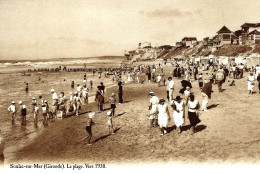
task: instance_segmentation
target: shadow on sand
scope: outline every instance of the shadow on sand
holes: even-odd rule
[[[108,135],[104,135],[96,139],[93,143],[99,142],[98,141],[106,138],[110,136],[111,135],[113,134],[106,134]],[[114,131],[114,133],[117,133],[119,130],[120,129],[122,128],[120,126],[118,129],[117,127]]]
[[[209,106],[208,105],[207,109],[211,109],[216,107],[220,104],[213,104]]]

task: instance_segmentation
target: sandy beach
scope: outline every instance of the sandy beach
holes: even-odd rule
[[[123,93],[124,103],[120,105],[117,102],[116,116],[113,120],[116,128],[116,134],[109,136],[108,131],[106,111],[97,114],[93,120],[96,124],[92,128],[94,142],[91,147],[81,140],[86,136],[85,128],[87,117],[89,111],[97,111],[96,103],[92,103],[83,107],[82,114],[78,117],[73,116],[62,120],[58,120],[47,127],[38,132],[36,136],[27,138],[21,134],[32,131],[37,131],[30,123],[26,127],[27,131],[21,131],[21,127],[17,119],[17,125],[8,127],[4,132],[8,132],[12,130],[14,134],[20,135],[9,139],[8,147],[5,151],[6,160],[5,164],[14,163],[44,163],[48,162],[57,163],[61,162],[74,163],[89,163],[124,164],[145,163],[143,164],[156,163],[178,162],[185,163],[198,163],[202,162],[213,163],[235,163],[240,162],[244,163],[259,164],[260,158],[260,126],[259,94],[249,95],[247,89],[247,79],[248,73],[245,73],[243,78],[236,81],[236,86],[229,86],[227,82],[223,84],[224,92],[219,93],[217,89],[217,85],[213,85],[213,91],[212,98],[209,102],[209,112],[201,112],[200,117],[201,121],[196,128],[197,133],[191,136],[189,129],[189,121],[186,116],[184,130],[180,136],[175,129],[172,117],[173,111],[170,107],[171,120],[167,129],[169,133],[161,138],[159,128],[149,128],[148,110],[149,102],[149,92],[153,90],[158,97],[166,99],[166,86],[158,87],[157,83],[150,83],[138,84],[135,82],[128,83],[123,86]],[[61,74],[47,73],[32,74],[31,78],[30,87],[35,90],[26,94],[14,92],[12,96],[6,95],[4,99],[5,102],[1,103],[1,108],[5,114],[11,98],[16,101],[26,97],[29,106],[33,95],[42,94],[44,98],[51,98],[49,91],[52,86],[57,92],[64,91],[67,96],[70,89],[70,80],[80,81],[83,77],[83,72]],[[2,79],[1,85],[6,87],[1,89],[1,92],[8,94],[15,90],[22,90],[24,79],[14,75],[9,75]],[[197,100],[201,103],[202,99],[197,81],[192,80],[193,91]],[[175,84],[174,96],[179,95],[181,84],[179,79],[174,79]],[[118,94],[118,86],[110,87],[106,92],[105,99],[107,99],[112,92]],[[173,68],[169,65],[164,68],[165,77],[170,76]],[[112,85],[111,78],[103,79],[102,80],[106,86]],[[22,146],[18,148],[14,148],[13,143],[18,143],[23,142]],[[94,81],[92,94],[100,81]],[[36,81],[39,76],[44,80],[44,83]],[[104,105],[105,110],[109,109],[110,103]],[[10,117],[4,117],[5,121],[9,121]],[[91,75],[87,74],[87,78],[91,80]],[[146,77],[142,73],[141,78]],[[56,83],[50,83],[55,79]],[[233,78],[229,78],[226,80],[233,80]]]

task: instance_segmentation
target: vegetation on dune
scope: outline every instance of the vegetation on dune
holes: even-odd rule
[[[224,46],[220,48],[213,53],[216,56],[233,56],[246,55],[252,51],[252,47],[248,46],[240,45],[224,45]]]

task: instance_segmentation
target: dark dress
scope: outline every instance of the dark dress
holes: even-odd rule
[[[119,99],[119,103],[123,103],[123,96],[122,98],[123,94],[123,89],[122,84],[120,81],[118,84],[119,89],[118,94]]]

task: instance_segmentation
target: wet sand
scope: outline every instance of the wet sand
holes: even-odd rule
[[[227,83],[223,84],[224,92],[219,93],[217,89],[217,85],[213,85],[213,91],[212,98],[209,102],[209,112],[201,112],[200,118],[202,122],[196,127],[197,133],[191,136],[189,130],[189,122],[186,118],[184,130],[186,129],[181,135],[177,134],[172,118],[169,124],[167,135],[161,137],[159,128],[155,128],[149,129],[148,111],[149,99],[148,93],[153,90],[159,98],[166,98],[166,87],[159,87],[154,83],[149,83],[141,84],[131,83],[124,85],[124,99],[125,103],[121,105],[117,104],[116,115],[114,122],[117,131],[115,135],[108,135],[108,129],[106,117],[106,111],[96,115],[93,120],[96,124],[92,127],[94,143],[90,146],[80,140],[86,135],[85,128],[87,117],[87,113],[81,114],[80,117],[69,117],[64,120],[56,122],[50,125],[21,149],[17,149],[9,159],[6,153],[7,163],[43,163],[47,162],[88,163],[123,164],[143,163],[147,164],[152,163],[158,163],[160,164],[168,162],[195,163],[203,162],[218,163],[233,163],[238,162],[259,164],[260,158],[260,117],[259,100],[260,94],[248,95],[247,86],[247,77],[248,73],[244,73],[244,78],[236,81],[236,86],[231,87]],[[192,82],[192,90],[201,103],[202,99],[199,91],[198,82]],[[176,86],[174,92],[174,96],[179,95],[179,90],[181,86],[180,80],[174,79]],[[93,103],[87,107],[86,111],[97,111],[97,106]],[[113,92],[117,93],[117,87],[107,89],[106,97]],[[172,67],[163,68],[168,78],[172,71]],[[63,82],[58,80],[56,85],[60,86],[61,91],[65,85],[58,85]],[[107,102],[105,109],[110,108]],[[171,119],[173,112],[170,108]]]

